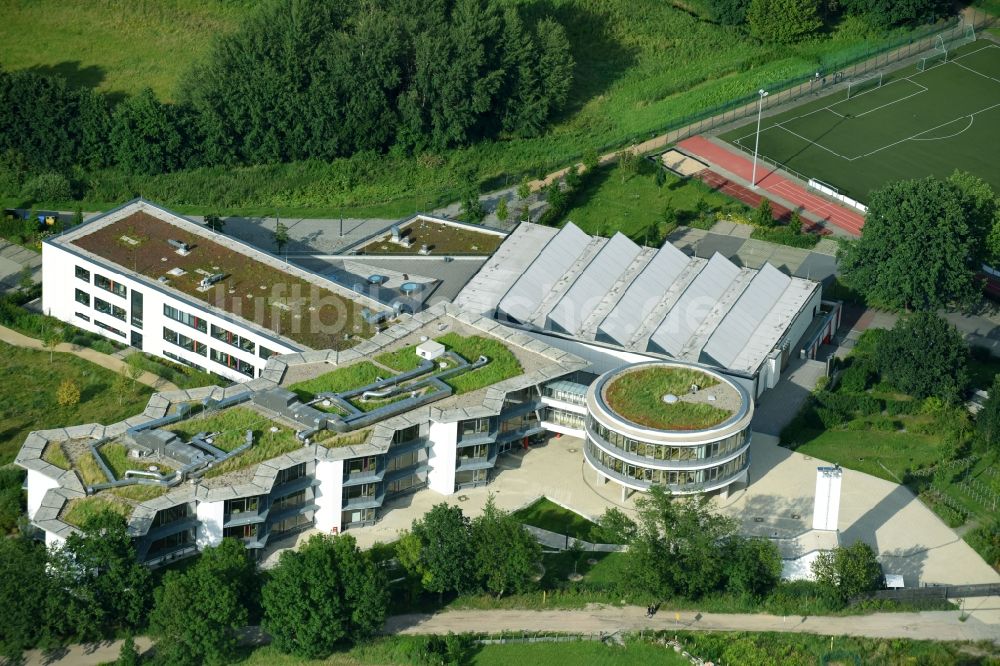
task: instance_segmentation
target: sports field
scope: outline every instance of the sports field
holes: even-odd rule
[[[1000,192],[1000,46],[980,40],[964,46],[927,63],[924,72],[917,65],[883,76],[879,86],[878,75],[849,93],[846,88],[783,113],[762,119],[758,153],[766,159],[782,164],[794,174],[819,180],[864,203],[870,191],[890,181],[934,175],[943,178],[958,168],[980,176]],[[755,137],[755,122],[720,135],[724,139],[752,155]]]

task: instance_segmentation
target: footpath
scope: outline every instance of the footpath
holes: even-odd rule
[[[118,357],[110,355],[88,348],[66,343],[60,343],[51,351],[71,354],[117,373],[128,367],[126,363]],[[22,334],[4,326],[0,326],[0,341],[14,346],[42,351],[49,351],[40,340]],[[144,371],[136,381],[160,391],[180,390],[176,385],[154,374]]]
[[[501,632],[546,632],[572,634],[611,634],[644,631],[728,631],[806,633],[829,636],[854,636],[946,641],[990,641],[1000,646],[1000,625],[982,621],[974,613],[963,620],[959,611],[928,611],[912,613],[879,613],[857,616],[778,616],[762,614],[724,614],[662,609],[652,618],[646,617],[646,609],[635,606],[619,607],[596,605],[582,610],[478,610],[446,611],[433,614],[408,614],[389,617],[383,632],[387,634],[433,634],[462,633],[497,634]],[[122,641],[106,641],[93,644],[80,644],[49,652],[35,650],[25,653],[25,665],[42,665],[92,666],[116,661]],[[241,641],[246,644],[266,644],[268,640],[257,627],[247,627]],[[153,644],[148,637],[136,637],[137,648],[143,653]]]

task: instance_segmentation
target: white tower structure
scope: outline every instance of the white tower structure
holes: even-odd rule
[[[838,524],[842,477],[842,469],[838,466],[831,467],[818,467],[814,508],[814,514],[812,528],[816,530],[825,530],[836,531]]]

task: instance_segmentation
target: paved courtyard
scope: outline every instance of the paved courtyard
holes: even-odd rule
[[[842,543],[849,544],[860,538],[878,550],[887,572],[903,574],[907,587],[930,583],[949,584],[1000,582],[1000,576],[906,488],[853,470],[845,470],[839,524]],[[375,526],[349,530],[362,547],[393,540],[415,520],[440,501],[460,506],[468,516],[480,515],[488,495],[492,493],[498,506],[513,511],[545,496],[586,516],[597,519],[610,506],[633,512],[635,495],[623,501],[617,484],[600,484],[582,457],[582,440],[564,436],[550,439],[546,445],[501,458],[499,472],[488,487],[465,490],[447,497],[427,489],[387,503],[383,516]],[[775,437],[756,432],[753,437],[749,486],[713,500],[722,511],[741,521],[743,533],[792,540],[811,529],[816,467],[827,463],[779,447]],[[272,545],[268,552],[267,565],[276,561],[276,548],[290,548],[295,542],[286,540]],[[298,542],[309,537],[315,530],[298,535]]]

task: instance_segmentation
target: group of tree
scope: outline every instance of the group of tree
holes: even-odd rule
[[[711,593],[725,591],[741,596],[759,599],[767,595],[779,582],[781,573],[781,556],[772,541],[738,535],[736,521],[710,510],[707,497],[676,497],[654,485],[649,492],[635,501],[636,519],[631,519],[618,509],[611,509],[602,517],[601,526],[628,544],[625,569],[621,584],[626,592],[659,601],[678,596],[696,600]]]
[[[956,172],[944,181],[932,177],[891,183],[871,193],[861,239],[845,245],[839,257],[843,281],[864,296],[868,304],[895,310],[932,311],[948,307],[970,308],[981,300],[982,284],[978,276],[982,263],[1000,262],[1000,200],[985,181],[968,173]]]
[[[44,545],[24,537],[0,538],[0,599],[5,610],[4,622],[0,624],[0,653],[16,659],[23,650],[32,647],[51,647],[65,642],[92,641],[113,637],[117,632],[134,630],[143,626],[152,600],[151,574],[147,568],[138,564],[132,540],[121,517],[107,511],[90,518],[80,531],[69,534],[61,547],[47,549]]]
[[[859,17],[876,28],[930,23],[949,15],[954,11],[953,3],[948,0],[877,0],[873,2],[866,0],[707,0],[708,13],[712,20],[724,25],[747,25],[752,35],[764,41],[782,43],[792,42],[815,33],[826,23],[832,23],[845,16]]]
[[[115,165],[128,172],[153,174],[200,166],[268,163],[341,157],[364,151],[441,149],[495,136],[536,136],[566,104],[573,78],[574,62],[566,30],[550,16],[534,17],[518,5],[494,0],[370,1],[276,0],[261,4],[235,33],[218,38],[209,57],[182,80],[178,103],[163,103],[148,89],[113,105],[104,94],[69,87],[63,79],[25,71],[0,73],[0,149],[7,172],[21,173],[42,200],[71,197],[71,167],[94,169]]]
[[[413,522],[410,530],[399,539],[396,550],[399,563],[423,589],[439,595],[470,593],[484,591],[499,598],[505,594],[522,592],[530,588],[541,558],[541,549],[536,540],[509,513],[498,508],[490,496],[480,517],[470,519],[464,515],[461,508],[443,503],[436,505],[420,519]]]

